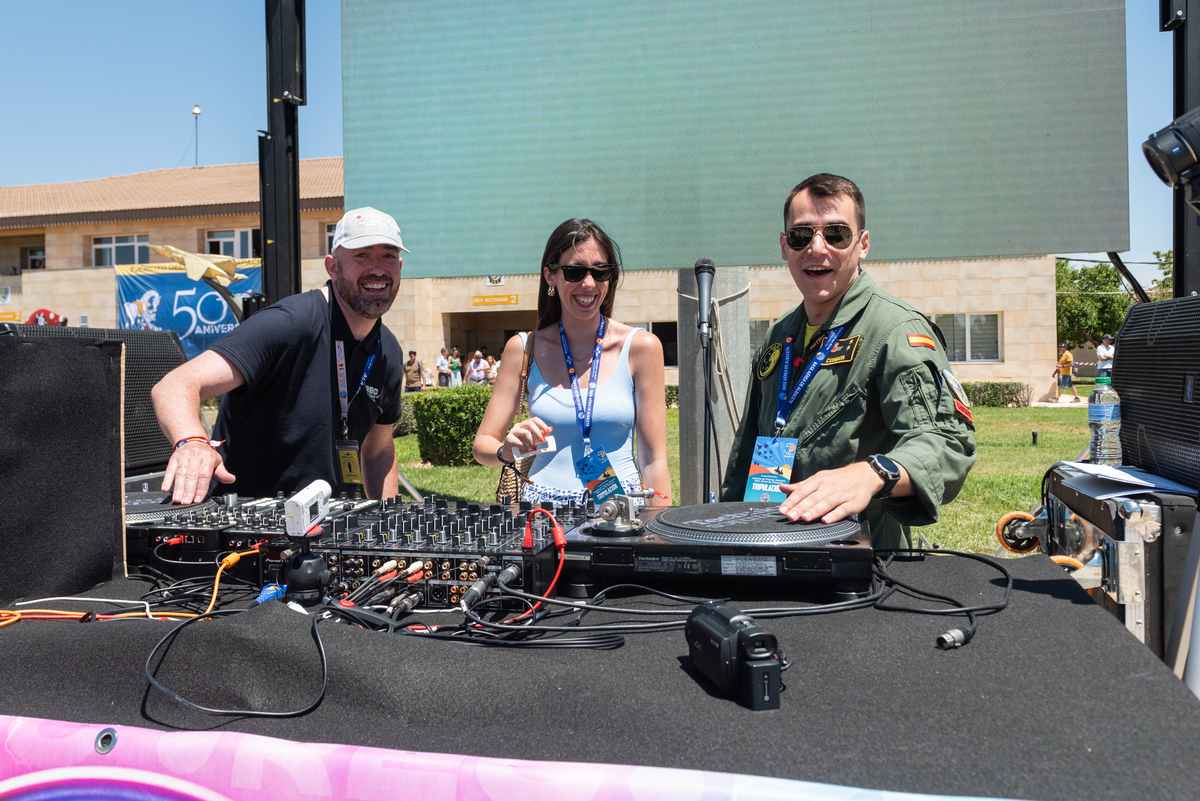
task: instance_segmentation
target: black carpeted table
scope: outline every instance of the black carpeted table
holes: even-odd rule
[[[1044,556],[1007,561],[1017,580],[1008,610],[981,618],[979,633],[965,649],[940,651],[933,640],[963,620],[869,610],[766,621],[790,659],[780,711],[753,712],[714,694],[692,674],[682,631],[629,635],[625,646],[611,651],[478,648],[410,636],[375,634],[336,624],[321,624],[330,672],[326,699],[316,711],[297,719],[212,718],[188,710],[147,685],[142,663],[171,624],[131,620],[91,623],[24,621],[0,630],[0,714],[168,729],[242,731],[290,739],[495,757],[652,765],[762,775],[897,791],[1042,799],[1176,798],[1200,795],[1200,701],[1119,624]],[[307,618],[273,602],[243,614],[189,626],[166,652],[156,677],[196,702],[224,708],[291,709],[307,705],[320,687],[319,661]],[[892,566],[904,580],[969,603],[998,601],[1003,585],[995,570],[975,562],[941,556]],[[122,579],[93,591],[97,597],[137,597],[148,585]],[[754,600],[754,587],[709,586],[713,594],[734,594],[743,609],[778,603]]]

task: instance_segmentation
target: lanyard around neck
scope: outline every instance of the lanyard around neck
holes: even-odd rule
[[[591,451],[590,434],[595,396],[598,382],[604,337],[607,320],[601,316],[595,340],[595,346],[591,366],[587,399],[585,404],[581,395],[577,373],[563,325],[559,320],[559,331],[565,360],[571,385],[577,418],[583,440],[585,455]]]
[[[844,326],[830,330],[821,348],[802,374],[795,387],[789,394],[787,390],[792,364],[792,352],[795,335],[789,335],[785,340],[782,357],[783,364],[781,369],[775,430],[776,436],[780,436],[788,416],[803,395],[818,370],[836,345]]]
[[[361,391],[367,380],[376,359],[380,352],[381,339],[377,341],[375,351],[367,358],[359,384],[353,396],[348,396],[348,387],[344,349],[344,343],[340,340],[336,342],[337,372],[342,424],[342,437],[348,436],[348,414],[349,406]]]

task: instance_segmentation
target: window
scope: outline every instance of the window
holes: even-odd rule
[[[941,330],[946,341],[948,359],[952,362],[983,361],[1001,361],[999,314],[939,314],[929,316]]]
[[[26,263],[26,269],[45,269],[45,253],[44,248],[29,248]]]
[[[749,323],[749,351],[751,355],[755,354],[762,346],[766,339],[772,320],[751,320]]]
[[[261,256],[261,250],[260,229],[249,229],[208,231],[206,238],[206,250],[207,254],[223,255],[241,259],[257,258]]]
[[[109,267],[118,265],[141,264],[149,263],[149,256],[148,235],[123,235],[117,236],[93,237],[93,267]]]
[[[79,327],[89,327],[90,323],[90,316],[86,314],[81,314],[79,317]]]
[[[333,241],[336,229],[336,223],[332,224],[327,224],[325,228],[326,255],[330,255],[333,251]]]
[[[660,339],[664,352],[665,367],[678,367],[678,326],[676,322],[651,322],[649,331]]]

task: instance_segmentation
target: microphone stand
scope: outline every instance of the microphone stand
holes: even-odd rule
[[[702,352],[704,391],[703,428],[703,492],[702,503],[711,503],[710,465],[711,457],[710,434],[712,427],[710,394],[711,376],[711,328],[706,324],[700,327],[700,340]]]

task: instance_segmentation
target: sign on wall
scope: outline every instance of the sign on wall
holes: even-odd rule
[[[207,284],[189,279],[182,265],[172,264],[126,265],[116,267],[118,327],[122,329],[157,330],[176,331],[189,359],[198,355],[216,342],[236,326],[236,319],[221,296]],[[238,265],[238,272],[248,277],[229,285],[230,292],[237,297],[262,290],[261,263],[257,259]]]

